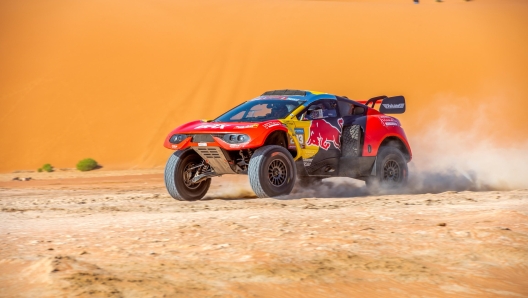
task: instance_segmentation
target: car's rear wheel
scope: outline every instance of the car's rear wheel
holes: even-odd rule
[[[192,179],[197,173],[203,160],[199,155],[192,150],[185,150],[183,151],[177,151],[170,156],[165,168],[165,185],[170,195],[175,199],[185,201],[192,201],[199,200],[205,196],[210,186],[211,180],[210,178],[197,183],[193,183]]]
[[[367,186],[371,191],[384,190],[392,190],[401,188],[407,183],[408,171],[407,163],[402,153],[398,148],[391,146],[384,146],[379,149],[376,162],[376,175],[368,178],[366,181]]]
[[[249,181],[252,188],[256,195],[261,198],[272,197],[289,194],[294,187],[296,176],[296,170],[293,159],[288,150],[283,147],[275,145],[268,145],[260,148],[255,151],[252,156],[249,163],[248,170]]]

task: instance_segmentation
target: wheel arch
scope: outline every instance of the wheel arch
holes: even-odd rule
[[[396,136],[387,136],[380,144],[380,145],[378,149],[384,146],[389,146],[394,147],[400,150],[404,156],[406,161],[408,162],[411,160],[412,156],[407,144],[400,138]]]
[[[267,135],[267,136],[264,142],[263,146],[270,145],[276,145],[286,148],[284,149],[288,149],[288,141],[287,132],[282,130],[276,130]]]

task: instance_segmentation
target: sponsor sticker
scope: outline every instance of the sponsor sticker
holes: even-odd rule
[[[207,143],[198,143],[198,146],[202,147],[206,147],[207,145]]]
[[[305,167],[309,167],[311,164],[313,160],[314,159],[304,159],[303,162]]]
[[[268,95],[264,96],[260,96],[253,99],[254,100],[290,100],[297,101],[302,100],[302,98],[292,97],[280,95]]]
[[[228,125],[222,124],[203,124],[201,125],[197,126],[193,129],[223,129]]]
[[[269,129],[269,128],[281,125],[281,123],[279,122],[270,122],[262,124],[263,127],[267,129]]]
[[[400,126],[400,125],[399,121],[395,118],[388,116],[382,116],[380,117],[381,123],[385,126]]]
[[[305,143],[308,145],[317,146],[324,150],[328,150],[332,144],[333,144],[336,149],[340,150],[341,146],[340,141],[341,134],[341,130],[343,123],[343,119],[338,119],[337,123],[339,126],[339,128],[333,125],[324,119],[320,119],[311,121],[309,131],[309,136]]]
[[[258,124],[251,124],[249,125],[240,125],[233,127],[237,129],[243,129],[256,128],[260,125]]]
[[[265,96],[260,96],[253,99],[256,100],[262,100],[277,99],[284,100],[289,98],[287,96],[271,95],[267,95]]]
[[[384,108],[389,109],[397,109],[404,108],[405,106],[404,102],[399,104],[382,104]]]

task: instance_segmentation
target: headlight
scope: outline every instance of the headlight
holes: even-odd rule
[[[170,143],[174,144],[178,144],[187,138],[187,135],[178,134],[173,134],[169,140]]]
[[[248,135],[242,134],[226,134],[225,136],[224,134],[223,140],[231,144],[240,143],[244,143],[249,141],[250,139]]]

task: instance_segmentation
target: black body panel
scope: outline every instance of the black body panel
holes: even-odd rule
[[[339,169],[338,176],[354,178],[369,177],[376,159],[375,155],[371,157],[344,157],[340,158],[340,163],[341,167]]]

